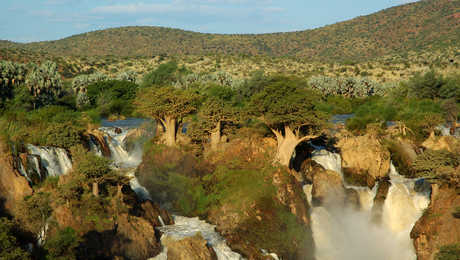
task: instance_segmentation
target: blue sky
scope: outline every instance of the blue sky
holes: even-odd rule
[[[411,2],[411,0],[267,0],[136,0],[130,1],[126,0],[0,0],[2,8],[0,10],[0,39],[25,42],[60,39],[74,34],[106,28],[133,25],[146,25],[171,27],[201,32],[216,33],[261,33],[310,29],[368,14],[393,6]]]

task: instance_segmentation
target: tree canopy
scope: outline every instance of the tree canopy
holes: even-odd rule
[[[286,126],[292,129],[302,127],[306,127],[310,130],[317,130],[323,123],[325,118],[324,114],[316,110],[316,101],[320,99],[320,95],[312,90],[307,88],[305,83],[299,80],[285,77],[278,77],[271,80],[271,82],[263,88],[263,90],[253,96],[250,101],[250,109],[251,113],[262,118],[262,119],[267,126],[273,129],[281,129]]]

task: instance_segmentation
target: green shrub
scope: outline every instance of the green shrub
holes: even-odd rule
[[[23,260],[30,259],[29,253],[20,247],[19,242],[17,238],[16,226],[17,224],[12,221],[5,218],[0,218],[0,259],[11,260]]]
[[[433,150],[425,150],[424,153],[420,154],[413,163],[412,167],[414,170],[417,177],[438,177],[444,175],[449,175],[454,173],[456,167],[460,166],[460,156],[449,152],[444,150],[437,151]]]
[[[107,117],[114,114],[130,116],[133,111],[132,100],[135,98],[138,85],[128,81],[109,80],[111,81],[104,81],[93,83],[87,87],[87,96],[89,100],[89,104],[83,109],[92,109],[96,108],[97,114]]]
[[[460,244],[454,244],[450,245],[442,246],[440,250],[436,255],[436,260],[459,260],[460,258]]]
[[[70,227],[67,227],[63,229],[59,229],[56,234],[55,234],[48,239],[45,245],[45,249],[47,250],[47,259],[54,260],[59,260],[76,259],[76,248],[79,246],[80,240],[75,230]]]
[[[353,111],[353,105],[351,100],[346,98],[342,96],[338,96],[334,95],[335,96],[328,96],[325,101],[321,102],[317,105],[318,110],[323,111],[329,114],[351,114]]]
[[[153,85],[166,85],[174,83],[178,78],[176,74],[177,73],[179,68],[178,67],[177,63],[173,61],[170,61],[170,62],[162,64],[156,69],[146,74],[143,79],[141,86],[144,87],[149,87]]]

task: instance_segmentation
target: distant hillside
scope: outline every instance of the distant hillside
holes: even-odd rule
[[[391,8],[366,16],[362,16],[351,20],[312,30],[295,32],[251,35],[232,35],[206,34],[174,29],[158,27],[125,27],[98,31],[72,36],[61,40],[23,44],[13,44],[9,42],[0,41],[0,47],[17,45],[30,51],[45,52],[55,55],[75,56],[103,56],[112,55],[126,57],[149,57],[161,55],[177,56],[190,54],[195,55],[217,54],[248,55],[262,55],[279,57],[288,56],[303,58],[309,60],[333,61],[355,60],[364,60],[386,55],[406,53],[412,51],[441,49],[446,47],[460,45],[460,0],[428,0]]]

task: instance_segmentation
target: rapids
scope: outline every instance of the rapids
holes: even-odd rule
[[[103,123],[104,126],[98,129],[104,133],[104,140],[109,148],[111,153],[112,167],[120,171],[130,178],[130,186],[141,200],[150,200],[151,196],[148,190],[141,186],[135,176],[136,168],[142,161],[142,139],[136,144],[134,149],[128,151],[126,143],[128,137],[132,131],[136,131],[139,125],[137,120],[132,120],[127,122],[123,121]],[[197,218],[190,218],[179,216],[174,216],[174,225],[160,227],[159,230],[163,232],[163,236],[171,236],[176,239],[180,239],[189,236],[193,236],[197,233],[201,233],[203,237],[213,248],[219,260],[239,260],[243,257],[230,249],[220,234],[215,231],[215,226],[207,223]],[[100,148],[101,144],[96,143],[96,140],[92,138],[90,141],[90,148],[96,155],[103,156]],[[167,248],[164,247],[163,252],[151,259],[160,260],[167,260]]]
[[[36,146],[29,144],[27,148],[29,155],[36,155],[34,156],[28,156],[28,162],[30,158],[33,163],[28,163],[28,167],[30,165],[32,169],[42,177],[47,176],[57,176],[68,173],[72,168],[72,163],[67,153],[63,148],[49,147],[42,147]],[[42,172],[40,165],[46,170],[46,174]],[[38,162],[38,158],[40,158],[40,162]]]
[[[313,152],[312,159],[327,169],[335,171],[341,178],[345,187],[353,189],[358,193],[361,209],[358,210],[342,203],[333,203],[316,207],[311,207],[312,230],[315,243],[316,260],[330,260],[341,259],[346,260],[363,259],[386,260],[415,260],[416,256],[410,236],[410,232],[415,223],[429,205],[430,191],[427,187],[418,192],[415,188],[417,180],[405,178],[397,173],[395,167],[391,165],[389,174],[391,185],[384,203],[381,224],[372,219],[372,211],[378,184],[372,190],[367,187],[358,187],[347,185],[343,178],[340,155],[324,150]],[[303,187],[310,205],[311,205],[311,196],[312,185],[308,184]]]

